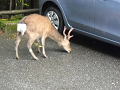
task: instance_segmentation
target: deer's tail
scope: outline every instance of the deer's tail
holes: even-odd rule
[[[17,30],[19,33],[20,34],[24,35],[25,31],[27,30],[27,26],[26,25],[24,22],[24,21],[27,17],[26,15],[24,18],[20,20],[17,24]]]

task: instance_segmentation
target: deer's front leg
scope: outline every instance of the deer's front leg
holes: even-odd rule
[[[42,52],[45,58],[47,58],[47,56],[45,52],[45,39],[47,38],[43,37],[41,38],[42,46]]]
[[[33,43],[35,40],[31,38],[31,39],[28,40],[27,46],[29,50],[29,51],[35,60],[39,60],[35,55],[31,47]]]

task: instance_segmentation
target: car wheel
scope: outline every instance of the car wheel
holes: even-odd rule
[[[62,33],[64,25],[62,15],[60,11],[58,11],[60,10],[54,7],[49,7],[45,10],[44,15],[44,16],[48,17],[50,20],[52,24],[55,28],[57,30],[61,33]]]

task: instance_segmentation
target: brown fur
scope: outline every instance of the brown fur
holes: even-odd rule
[[[38,59],[33,52],[31,47],[35,40],[36,40],[36,38],[39,43],[39,38],[41,38],[42,43],[43,53],[44,57],[47,57],[45,53],[45,39],[48,37],[55,41],[59,44],[63,46],[63,47],[66,51],[71,52],[70,44],[68,39],[64,40],[63,36],[60,34],[59,33],[53,26],[48,18],[37,14],[31,14],[31,15],[24,17],[22,20],[21,19],[19,23],[25,23],[27,26],[27,31],[26,29],[25,34],[28,38],[29,39],[28,42],[27,46],[30,52],[34,59],[38,60]],[[18,53],[18,47],[22,37],[21,34],[17,34],[16,47],[15,46],[16,52],[16,58],[19,58]],[[38,51],[40,51],[39,49],[38,47]]]

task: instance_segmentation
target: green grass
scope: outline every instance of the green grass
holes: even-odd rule
[[[17,27],[17,25],[11,25],[9,24],[18,23],[20,20],[21,19],[24,17],[21,15],[16,15],[18,16],[11,17],[11,21],[10,21],[7,19],[0,19],[0,29],[4,32],[15,32]]]

